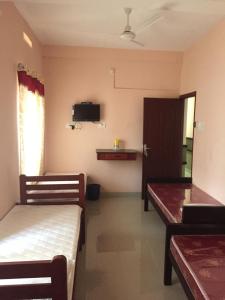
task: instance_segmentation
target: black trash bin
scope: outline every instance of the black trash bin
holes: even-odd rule
[[[94,201],[99,199],[100,195],[100,185],[98,184],[88,184],[87,187],[86,191],[86,195],[88,200],[94,200]]]

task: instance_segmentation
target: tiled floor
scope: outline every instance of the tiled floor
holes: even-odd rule
[[[155,211],[143,212],[143,201],[134,197],[123,198],[107,198],[92,202],[88,202],[87,215],[87,239],[85,247],[79,255],[79,262],[77,272],[77,280],[76,284],[77,294],[76,300],[183,300],[187,299],[176,276],[174,275],[172,286],[166,287],[162,284],[163,276],[164,231],[164,226]]]

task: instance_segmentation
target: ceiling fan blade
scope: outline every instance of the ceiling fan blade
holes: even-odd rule
[[[137,30],[135,31],[138,33],[146,29],[146,28],[151,26],[163,19],[164,19],[164,15],[158,14],[154,16],[144,22],[141,27]]]
[[[137,32],[140,32],[144,30],[148,27],[153,25],[166,17],[171,10],[178,4],[174,2],[169,2],[155,9],[154,8],[155,14],[156,15],[154,15],[148,19],[144,21],[140,28],[140,29],[137,30]]]
[[[131,39],[130,42],[132,42],[142,47],[144,47],[144,44],[140,42],[133,39]]]
[[[163,5],[160,7],[159,6],[159,10],[163,11],[167,11],[171,10],[178,5],[177,4],[176,2],[169,2],[171,3],[167,3]]]

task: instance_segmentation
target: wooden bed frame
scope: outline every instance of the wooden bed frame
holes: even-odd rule
[[[186,295],[189,300],[195,300],[195,298],[191,290],[188,285],[186,280],[178,265],[176,261],[170,251],[169,257],[173,267],[174,267],[174,269],[179,279],[184,290]]]
[[[29,284],[0,285],[0,299],[4,300],[27,299],[41,299],[50,298],[53,300],[68,300],[67,285],[67,264],[66,257],[62,255],[57,255],[51,260],[8,262],[0,263],[0,279],[38,278],[49,277],[51,278],[51,283]],[[67,205],[72,204],[79,205],[82,209],[80,224],[79,247],[80,250],[85,241],[85,213],[84,190],[84,177],[83,173],[78,175],[66,175],[44,176],[30,176],[20,175],[20,189],[21,205]],[[73,284],[73,294],[72,299],[75,300],[74,288]],[[67,183],[71,181],[75,181],[78,183]],[[44,182],[46,184],[37,184],[40,182]],[[76,273],[74,273],[74,285]]]
[[[164,213],[153,198],[148,191],[147,186],[148,183],[192,183],[192,178],[148,178],[146,185],[145,191],[144,206],[144,210],[147,211],[148,209],[148,201],[150,201],[166,226],[165,245],[164,270],[164,285],[171,285],[172,275],[172,264],[169,256],[170,250],[170,240],[173,235],[186,235],[209,234],[225,234],[225,207],[220,207],[215,209],[215,213],[210,216],[206,218],[205,214],[209,207],[200,207],[184,208],[183,213],[185,216],[185,223],[173,223],[169,222]],[[211,206],[210,210],[214,208]],[[189,220],[191,216],[192,221]],[[198,210],[196,215],[196,209]]]
[[[187,275],[187,271],[183,272],[181,267],[180,267],[178,262],[176,260],[175,256],[171,250],[170,248],[170,252],[169,256],[173,267],[179,279],[187,297],[190,300],[196,300],[196,291],[188,284],[188,280],[186,279]],[[188,271],[190,273],[190,277],[192,277],[194,281],[197,275],[198,277],[198,273],[196,273],[196,271],[192,269],[192,271]],[[207,266],[207,262],[210,260],[210,256],[209,255],[202,260],[204,261],[205,259]],[[212,266],[214,268],[212,269],[217,268],[219,269],[221,267],[220,264],[216,264]],[[213,254],[212,261],[214,261],[215,257],[216,254]],[[214,294],[211,298],[216,299],[216,297]],[[206,293],[203,294],[208,295],[210,298],[211,300],[210,294]],[[215,285],[215,289],[218,289],[218,285]],[[220,276],[220,282],[224,282],[223,281]],[[205,249],[203,250],[207,252],[207,250],[206,248],[202,248]],[[208,299],[208,297],[207,296],[203,299]],[[210,276],[207,280],[208,281],[210,280]],[[220,257],[221,255],[222,254],[217,255]],[[222,299],[220,296],[218,299]],[[204,292],[204,288],[202,285],[203,290]],[[225,291],[223,288],[223,292]]]

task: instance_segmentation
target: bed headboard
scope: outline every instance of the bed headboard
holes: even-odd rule
[[[64,175],[36,176],[32,176],[20,175],[20,198],[21,204],[77,204],[84,208],[84,174],[77,175]]]

